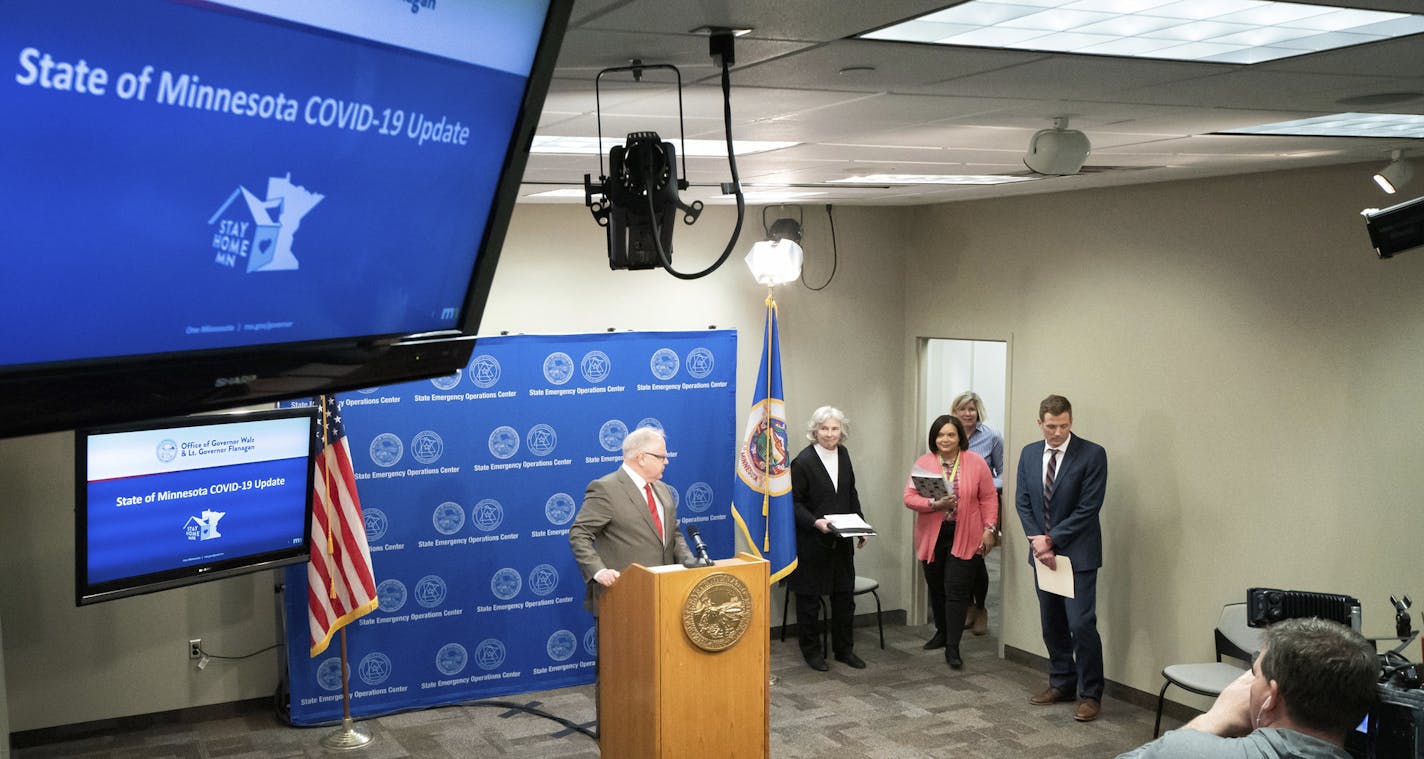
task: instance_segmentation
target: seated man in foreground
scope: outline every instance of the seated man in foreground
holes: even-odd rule
[[[1224,689],[1210,709],[1183,727],[1135,750],[1120,755],[1117,759],[1150,759],[1238,757],[1299,757],[1303,759],[1350,759],[1343,746],[1347,735],[1360,723],[1377,697],[1378,661],[1372,645],[1355,631],[1335,622],[1313,618],[1285,620],[1268,627],[1252,668]]]

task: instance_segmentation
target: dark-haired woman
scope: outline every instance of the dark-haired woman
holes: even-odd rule
[[[967,438],[962,423],[954,415],[938,416],[931,425],[928,440],[929,452],[916,459],[904,491],[904,504],[917,513],[913,537],[916,558],[921,561],[936,629],[934,637],[923,647],[928,650],[944,646],[946,661],[952,669],[963,667],[959,646],[975,573],[973,558],[992,550],[997,522],[997,496],[989,467],[981,456],[965,449]],[[947,494],[937,499],[922,495],[916,477],[942,480]]]

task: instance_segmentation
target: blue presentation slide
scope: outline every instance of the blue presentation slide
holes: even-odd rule
[[[0,208],[8,252],[0,266],[0,322],[14,339],[0,343],[0,366],[32,363],[446,329],[456,326],[527,77],[520,74],[471,62],[253,14],[187,3],[86,1],[57,3],[16,0],[0,10],[0,60],[7,61],[0,88]],[[412,25],[405,35],[444,34],[451,17],[434,12],[413,14],[405,2],[362,6]],[[498,28],[474,39],[473,46],[499,45]],[[529,39],[509,41],[523,50]]]
[[[90,482],[88,486],[88,527],[89,583],[93,584],[219,562],[283,549],[303,543],[308,459],[302,457],[151,474]]]

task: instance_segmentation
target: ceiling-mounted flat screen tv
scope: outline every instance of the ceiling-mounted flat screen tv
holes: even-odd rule
[[[80,606],[306,561],[310,548],[313,456],[317,453],[315,409],[286,409],[277,411],[187,417],[80,430],[76,434],[76,600]]]
[[[0,437],[219,408],[452,373],[468,360],[572,0],[128,0],[15,0],[0,4],[0,56],[10,61],[0,89],[0,220],[5,230],[0,278]]]

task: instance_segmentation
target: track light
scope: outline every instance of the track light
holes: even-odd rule
[[[1075,175],[1081,170],[1091,150],[1090,141],[1082,131],[1068,129],[1068,116],[1054,117],[1053,128],[1038,131],[1032,137],[1023,161],[1030,170],[1043,175]]]
[[[1407,184],[1413,176],[1412,166],[1401,158],[1402,151],[1396,150],[1391,152],[1391,162],[1372,176],[1374,180],[1385,193],[1392,194],[1396,193],[1399,188]]]

